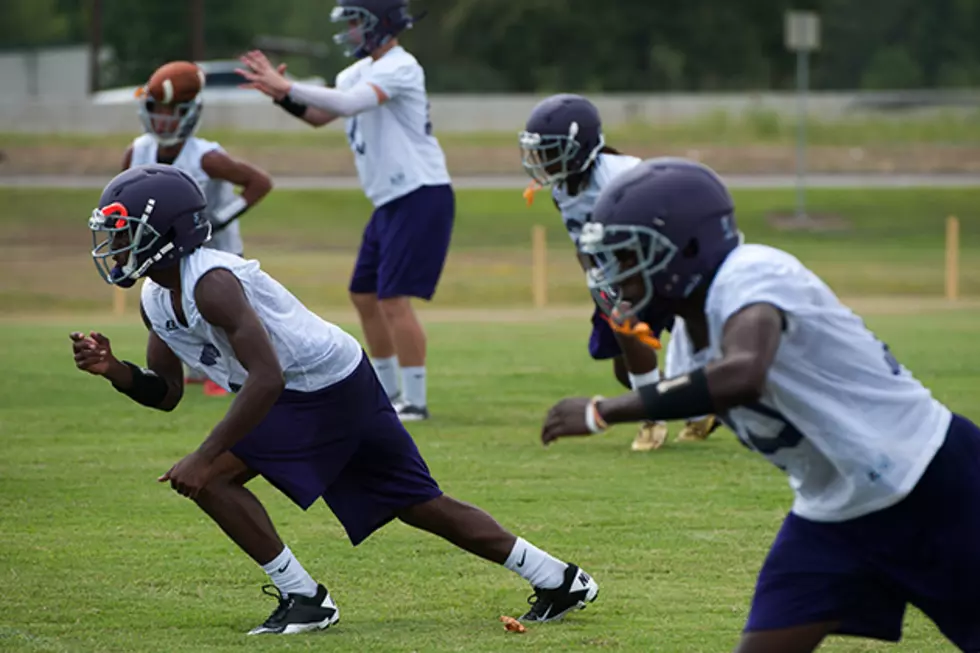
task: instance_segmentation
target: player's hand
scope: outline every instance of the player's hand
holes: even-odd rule
[[[158,482],[164,482],[169,481],[172,488],[181,495],[193,499],[204,489],[213,477],[214,465],[199,451],[194,451],[183,458],[167,472],[158,478]]]
[[[119,361],[113,355],[109,339],[102,334],[94,331],[86,335],[79,332],[74,332],[70,334],[76,368],[94,375],[104,376],[115,366],[120,365]]]
[[[586,421],[586,411],[593,399],[586,397],[575,397],[561,400],[549,410],[541,434],[542,443],[546,446],[560,437],[592,435]]]
[[[236,69],[237,73],[246,79],[249,83],[241,85],[242,88],[256,89],[276,100],[281,100],[289,91],[291,83],[284,75],[286,68],[286,64],[279,64],[276,68],[260,50],[253,50],[241,56],[240,60],[247,66],[243,69]]]

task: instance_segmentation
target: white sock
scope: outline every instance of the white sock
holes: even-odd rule
[[[402,378],[403,398],[406,403],[413,406],[422,407],[427,407],[426,386],[426,369],[423,365],[418,367],[402,367]]]
[[[316,595],[318,584],[308,573],[294,556],[288,546],[284,546],[283,551],[270,562],[261,566],[278,589],[285,595],[291,594],[312,597]]]
[[[372,364],[379,379],[383,387],[389,398],[393,398],[399,394],[399,368],[397,356],[393,356],[385,358],[372,358]]]
[[[564,574],[567,564],[555,558],[546,552],[539,549],[522,538],[518,538],[504,566],[508,569],[527,579],[534,588],[553,589],[561,586],[564,581]]]

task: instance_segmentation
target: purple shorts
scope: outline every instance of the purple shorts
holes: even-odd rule
[[[416,297],[429,300],[434,294],[447,257],[455,217],[455,197],[451,185],[422,187],[375,209],[365,229],[349,287],[351,293],[376,294],[380,299],[404,296]]]
[[[344,527],[352,543],[356,545],[395,517],[397,511],[437,498],[442,493],[411,437],[399,420],[366,355],[347,379],[321,390],[309,393],[286,390],[259,426],[230,450],[256,472],[305,510],[322,497]]]
[[[620,356],[622,352],[614,332],[604,317],[603,311],[596,306],[591,318],[592,328],[589,340],[588,347],[590,356],[596,360],[607,360]],[[644,313],[640,316],[643,321],[648,323],[655,336],[659,338],[663,330],[671,328],[673,321],[653,317]]]
[[[823,622],[840,621],[837,633],[898,642],[907,604],[915,605],[932,620],[948,639],[965,651],[980,651],[980,429],[968,420],[955,414],[946,441],[911,494],[898,504],[870,515],[839,523],[818,523],[790,514],[784,522],[759,575],[746,631],[765,631]]]

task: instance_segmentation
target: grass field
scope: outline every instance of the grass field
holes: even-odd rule
[[[140,361],[145,340],[132,299],[126,317],[107,318],[112,295],[92,268],[86,220],[98,197],[90,191],[0,190],[0,339],[0,363],[7,372],[0,381],[0,577],[5,587],[0,618],[0,651],[16,653],[284,650],[388,651],[730,651],[744,622],[756,572],[791,500],[781,473],[745,451],[723,430],[704,443],[670,445],[650,456],[629,453],[632,429],[621,427],[605,437],[541,448],[536,439],[541,418],[553,401],[565,395],[617,392],[607,365],[591,362],[586,352],[588,302],[568,241],[546,196],[527,209],[516,191],[461,191],[453,250],[435,306],[423,314],[430,333],[430,397],[434,420],[411,428],[434,473],[448,492],[484,507],[529,539],[593,572],[603,587],[598,603],[562,624],[534,628],[524,635],[506,634],[496,617],[523,611],[526,585],[508,572],[458,553],[443,542],[395,524],[352,551],[331,514],[320,505],[304,515],[261,481],[256,484],[290,546],[339,599],[344,620],[330,633],[284,640],[246,639],[242,633],[266,617],[273,606],[258,590],[266,578],[192,506],[153,480],[201,441],[228,403],[190,392],[175,414],[160,414],[136,407],[101,380],[78,373],[70,362],[67,332],[102,328],[120,356]],[[739,191],[739,221],[749,240],[787,248],[823,275],[842,296],[876,296],[855,304],[898,357],[955,410],[980,418],[980,355],[975,336],[980,313],[980,192],[975,190],[821,191],[810,193],[812,209],[848,220],[847,231],[815,234],[778,231],[766,216],[793,208],[791,192]],[[357,242],[370,208],[358,192],[276,192],[244,220],[247,252],[328,319],[349,315],[345,288]],[[530,226],[548,224],[552,310],[530,313]],[[961,217],[963,304],[942,304],[943,222],[949,213]],[[952,650],[919,614],[910,612],[904,649],[919,653]],[[822,650],[841,653],[894,650],[878,644],[839,639]]]
[[[808,167],[815,172],[907,172],[911,173],[980,172],[980,111],[959,111],[916,117],[852,117],[827,122],[815,116],[808,121]],[[795,165],[796,121],[771,111],[757,110],[738,116],[719,111],[694,120],[679,122],[640,122],[608,130],[607,143],[643,158],[664,155],[698,157],[724,174],[782,173]],[[130,124],[114,135],[0,133],[0,174],[110,174],[117,169],[124,149],[140,131],[135,110]],[[354,175],[351,153],[342,130],[333,126],[320,130],[304,129],[287,132],[233,132],[209,129],[205,116],[200,136],[220,141],[232,154],[253,162],[277,176],[316,175]],[[453,175],[521,174],[516,136],[520,123],[511,130],[500,132],[442,132],[435,126]]]
[[[812,115],[807,122],[808,138],[815,145],[855,147],[876,144],[920,144],[925,143],[962,145],[980,143],[980,110],[939,112],[920,117],[858,116],[828,121]],[[774,111],[761,109],[738,115],[718,110],[695,120],[663,122],[640,122],[608,129],[607,142],[628,142],[637,146],[649,145],[664,146],[713,143],[738,145],[795,143],[797,126],[795,118],[783,116]],[[232,131],[208,130],[205,119],[202,135],[217,139],[231,147],[321,147],[326,144],[347,146],[343,130],[332,128],[314,131],[278,132]],[[48,134],[0,133],[0,146],[37,144],[89,146],[107,144],[123,148],[132,138],[132,134]],[[439,132],[439,140],[447,146],[501,146],[516,149],[516,133],[522,126],[517,124],[513,130],[501,132]],[[139,127],[134,107],[133,130]]]
[[[964,295],[980,295],[980,190],[812,190],[808,202],[813,212],[836,215],[848,222],[847,231],[814,233],[780,231],[769,224],[769,215],[793,210],[793,191],[737,190],[738,222],[750,241],[786,248],[816,270],[842,295],[913,295],[941,297],[943,290],[944,225],[947,215],[958,215],[961,221],[961,289]],[[540,194],[532,207],[526,207],[518,189],[507,191],[460,191],[452,251],[437,297],[436,306],[481,308],[530,306],[531,300],[530,267],[530,231],[534,223],[548,226],[550,299],[553,304],[576,304],[589,301],[570,243],[546,194]],[[0,189],[0,221],[6,236],[0,243],[0,313],[108,310],[112,291],[97,277],[90,258],[91,238],[85,223],[98,198],[97,192],[41,189]],[[246,255],[258,257],[265,267],[307,302],[318,307],[347,306],[346,285],[370,206],[359,191],[274,191],[265,202],[242,218]]]
[[[743,625],[756,573],[791,499],[781,473],[747,452],[724,430],[704,443],[675,444],[647,456],[628,452],[633,429],[621,427],[600,438],[563,442],[544,450],[537,442],[540,420],[553,401],[564,395],[617,391],[607,366],[588,360],[585,346],[588,324],[582,319],[521,324],[431,323],[431,421],[411,428],[436,477],[447,492],[480,505],[541,546],[590,570],[602,586],[599,602],[563,623],[531,628],[525,636],[505,633],[496,617],[521,613],[527,586],[509,572],[459,553],[441,541],[396,523],[352,550],[332,516],[320,504],[304,515],[261,481],[255,483],[287,542],[338,599],[344,619],[329,633],[285,639],[248,639],[241,633],[265,618],[274,605],[258,591],[266,577],[188,502],[154,481],[157,476],[201,441],[228,403],[190,392],[176,413],[162,414],[139,408],[98,379],[76,372],[69,357],[69,330],[103,329],[119,356],[141,359],[145,336],[135,316],[122,322],[85,318],[61,322],[1,323],[0,434],[5,447],[0,462],[0,574],[5,589],[0,622],[0,650],[12,653],[67,653],[149,651],[444,651],[681,651],[688,653],[731,650]],[[905,363],[956,411],[980,416],[980,350],[975,345],[980,310],[933,315],[869,316],[868,323]],[[836,639],[821,650],[836,652],[907,650],[922,653],[953,650],[917,612],[910,611],[903,648]]]

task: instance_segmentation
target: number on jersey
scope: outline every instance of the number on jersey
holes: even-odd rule
[[[887,344],[882,343],[884,354],[884,360],[889,367],[893,375],[899,375],[902,371],[902,366],[891,352]]]
[[[758,402],[740,406],[740,410],[753,412],[752,425],[746,425],[744,429],[745,436],[737,429],[733,419],[727,414],[718,416],[736,435],[741,443],[748,448],[758,451],[764,455],[771,456],[782,450],[798,446],[804,439],[803,434],[779,412]]]
[[[359,132],[359,119],[358,115],[355,115],[350,119],[347,131],[347,137],[351,148],[357,155],[364,155],[366,151],[366,145],[363,139],[363,135]]]

